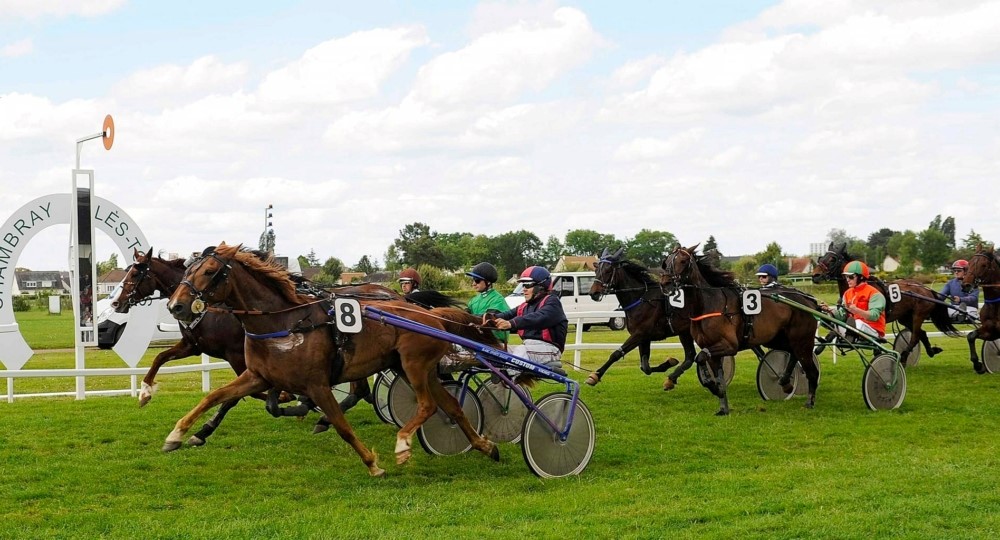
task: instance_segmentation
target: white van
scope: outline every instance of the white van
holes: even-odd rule
[[[596,278],[594,271],[582,271],[578,272],[564,272],[552,273],[553,290],[559,294],[563,307],[572,325],[574,322],[573,317],[575,313],[594,311],[612,311],[620,308],[617,298],[613,295],[605,295],[600,302],[595,302],[589,295],[589,291]],[[613,330],[621,330],[625,328],[625,320],[623,312],[620,317],[613,317],[609,319],[587,318],[583,320],[584,331],[593,325],[600,325],[607,326]],[[509,307],[513,308],[524,302],[524,296],[522,284],[518,284],[511,294],[505,298]]]
[[[116,344],[123,333],[129,317],[129,313],[118,313],[111,305],[112,299],[117,297],[122,287],[120,282],[108,296],[97,301],[96,307],[98,328],[98,347],[104,349],[110,349]],[[152,300],[158,304],[157,324],[152,336],[151,343],[155,344],[176,343],[182,339],[178,323],[166,308],[168,298],[156,298]]]

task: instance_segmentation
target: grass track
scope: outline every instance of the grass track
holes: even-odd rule
[[[417,447],[410,464],[396,467],[393,460],[394,429],[379,422],[369,408],[360,407],[347,415],[363,440],[378,451],[389,478],[370,479],[354,453],[334,434],[310,435],[312,420],[271,419],[253,399],[236,408],[207,446],[163,454],[159,448],[174,422],[201,398],[199,375],[161,376],[162,390],[144,410],[132,398],[36,399],[0,404],[0,538],[138,538],[338,538],[349,537],[526,538],[988,538],[1000,533],[997,434],[999,376],[977,376],[970,369],[964,339],[935,339],[947,352],[908,371],[908,396],[900,410],[874,413],[865,408],[861,394],[862,367],[856,356],[840,357],[835,366],[828,352],[822,357],[823,377],[815,411],[801,408],[802,400],[761,402],[754,387],[755,360],[741,354],[730,393],[733,414],[725,419],[713,416],[718,404],[689,372],[674,392],[660,391],[661,376],[642,376],[634,352],[612,369],[598,387],[584,387],[583,395],[597,426],[597,448],[589,468],[578,478],[542,482],[530,474],[516,445],[504,444],[499,465],[476,453],[446,458],[429,456]],[[621,341],[625,334],[594,329],[587,341]],[[585,353],[584,365],[596,368],[607,353]],[[62,364],[69,355],[50,354],[42,363]],[[212,381],[221,385],[226,377],[215,373]]]

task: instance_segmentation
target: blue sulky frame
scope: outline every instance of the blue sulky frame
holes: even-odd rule
[[[523,430],[528,431],[528,421],[537,418],[546,424],[550,430],[552,449],[540,448],[537,444],[529,451],[529,442],[522,439],[522,448],[526,462],[535,474],[544,477],[559,477],[579,474],[586,466],[592,455],[594,443],[593,421],[589,411],[579,398],[580,384],[576,381],[532,361],[442,330],[425,325],[371,306],[364,306],[363,313],[366,318],[448,342],[472,351],[482,365],[466,371],[460,376],[461,392],[457,397],[460,404],[470,395],[468,382],[477,373],[489,372],[507,388],[514,392],[529,411]],[[538,377],[564,385],[566,394],[569,398],[565,425],[560,425],[540,406],[549,396],[544,397],[535,403],[527,392],[509,376],[505,369],[531,373]],[[572,441],[577,447],[577,451],[568,456],[559,447],[573,446]],[[584,426],[574,425],[578,413],[584,415]]]

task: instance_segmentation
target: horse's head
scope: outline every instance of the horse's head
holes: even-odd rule
[[[188,267],[180,284],[170,297],[167,307],[176,319],[189,322],[206,310],[208,304],[221,302],[230,294],[232,286],[228,277],[232,268],[231,263],[240,246],[228,246],[223,243]]]
[[[963,279],[963,285],[978,286],[983,283],[995,283],[1000,281],[1000,263],[996,256],[992,245],[984,247],[981,243],[974,254],[969,261],[969,266]]]
[[[153,279],[147,279],[150,271],[149,265],[152,255],[152,246],[148,252],[144,253],[134,248],[134,262],[129,268],[125,277],[118,295],[113,299],[111,304],[115,311],[122,313],[128,312],[131,306],[138,304],[144,299],[152,295],[155,290],[155,284]]]
[[[599,261],[595,266],[595,280],[590,289],[589,294],[594,301],[600,301],[603,296],[608,293],[613,291],[616,283],[616,277],[624,250],[624,246],[612,254],[609,254],[607,248],[604,249]]]
[[[692,271],[696,268],[696,262],[695,255],[698,245],[698,243],[688,248],[678,246],[666,257],[661,266],[665,273],[662,278],[663,284],[667,284],[676,286],[690,283]]]
[[[818,259],[812,278],[813,283],[817,284],[827,280],[837,280],[839,277],[848,258],[845,249],[847,246],[831,242],[827,251],[823,256]]]

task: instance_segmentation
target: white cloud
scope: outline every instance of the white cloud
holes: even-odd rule
[[[246,62],[226,64],[216,57],[209,55],[197,59],[190,64],[183,66],[173,64],[163,65],[135,72],[113,87],[112,93],[122,99],[141,100],[146,107],[180,98],[189,98],[222,92],[233,92],[240,88],[248,72],[248,66]]]
[[[616,150],[614,156],[617,161],[638,161],[657,160],[676,155],[694,148],[704,136],[705,130],[701,128],[695,128],[666,139],[651,137],[639,137],[621,145]]]
[[[300,107],[346,103],[370,98],[376,96],[385,80],[403,64],[413,50],[429,43],[423,27],[407,27],[405,28],[379,29],[357,32],[345,37],[327,41],[306,51],[300,59],[267,75],[257,91],[263,101]]]
[[[107,14],[125,5],[126,0],[77,0],[68,2],[63,0],[0,0],[0,18],[23,18],[32,19],[44,16],[64,17],[77,15],[87,17],[93,17]]]
[[[24,56],[30,54],[34,49],[33,43],[31,39],[23,39],[0,47],[0,57],[6,57],[11,58]]]

